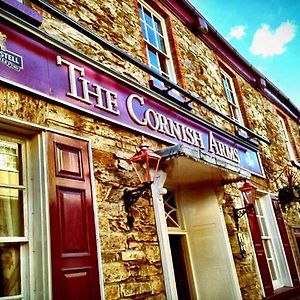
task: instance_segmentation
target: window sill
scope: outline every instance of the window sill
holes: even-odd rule
[[[0,7],[4,8],[5,10],[18,17],[37,27],[41,25],[42,23],[42,16],[38,13],[29,7],[21,3],[16,0],[1,0],[0,3]]]

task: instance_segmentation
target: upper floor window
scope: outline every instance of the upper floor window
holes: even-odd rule
[[[148,5],[139,3],[139,14],[141,23],[142,31],[143,38],[145,42],[148,61],[151,68],[161,75],[175,82],[176,81],[175,76],[167,33],[165,22],[163,18],[149,7]],[[155,79],[156,82],[160,82],[159,81]]]
[[[233,78],[222,69],[221,71],[222,81],[224,88],[230,111],[230,116],[235,120],[242,125],[244,125],[239,105],[237,96],[234,85]]]
[[[290,160],[296,162],[296,155],[292,144],[291,141],[287,128],[286,123],[283,117],[279,115],[279,119],[281,127],[281,132],[284,138],[288,152]]]

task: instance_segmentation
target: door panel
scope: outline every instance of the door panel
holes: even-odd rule
[[[91,296],[89,291],[91,283],[92,283],[93,279],[91,278],[91,274],[90,269],[78,268],[80,269],[68,269],[64,270],[64,280],[63,284],[64,288],[64,294],[62,299],[90,299]]]
[[[230,246],[223,217],[220,212],[213,185],[206,184],[205,186],[181,186],[181,190],[180,206],[186,229],[189,248],[189,254],[192,265],[194,284],[197,295],[192,295],[193,299],[209,300],[216,299],[241,299],[240,290],[235,270]]]
[[[87,230],[88,226],[87,222],[86,203],[85,190],[75,190],[58,187],[58,194],[59,214],[60,212],[59,220],[61,225],[60,238],[62,242],[62,247],[61,252],[64,257],[68,256],[80,255],[89,255],[89,250],[87,247],[89,246],[88,239],[88,232]]]
[[[48,133],[48,140],[49,193],[50,209],[51,244],[52,264],[53,299],[73,300],[100,299],[99,280],[96,240],[90,174],[88,147],[88,142],[52,133]]]
[[[82,153],[81,149],[71,147],[68,145],[64,145],[56,142],[55,147],[55,152],[54,154],[56,159],[55,164],[56,162],[56,176],[60,176],[60,177],[80,180],[84,180],[83,175],[82,166],[83,168],[82,159]]]

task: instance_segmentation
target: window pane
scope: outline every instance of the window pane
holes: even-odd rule
[[[162,36],[158,35],[157,34],[158,48],[164,53],[166,53],[166,50],[164,40]]]
[[[164,56],[163,55],[159,55],[159,59],[162,72],[164,76],[168,78],[169,77],[168,74],[168,69],[167,62]]]
[[[272,257],[271,255],[270,242],[269,240],[265,240],[263,241],[264,243],[266,255],[267,258],[271,258]]]
[[[164,194],[164,205],[166,217],[167,225],[169,227],[180,227],[179,224],[177,216],[177,209],[174,195],[172,192],[168,192],[165,196]]]
[[[228,102],[233,103],[233,98],[232,93],[229,89],[225,88],[226,95]]]
[[[162,35],[163,35],[162,30],[162,28],[160,22],[157,18],[154,17],[154,22],[155,30]]]
[[[230,104],[230,109],[231,115],[233,119],[236,119],[235,112],[235,110],[233,106],[231,105]]]
[[[154,52],[149,49],[148,50],[149,61],[151,65],[151,66],[155,67],[157,70],[161,70],[160,69],[158,58],[155,52]]]
[[[145,26],[144,22],[141,23],[142,29],[142,34],[144,39],[148,40]]]
[[[230,109],[232,114],[233,119],[236,119],[234,120],[239,121],[239,113],[237,109],[237,108],[232,105],[231,105]]]
[[[260,233],[264,236],[268,236],[269,235],[268,232],[265,218],[263,216],[261,219],[260,217],[261,223],[261,227],[262,233]]]
[[[20,184],[19,179],[19,172],[13,172],[0,170],[0,184],[11,185],[18,185]]]
[[[22,184],[21,173],[19,169],[20,165],[20,158],[21,156],[20,145],[19,145],[15,143],[4,142],[0,142],[0,184],[4,184],[15,185]]]
[[[23,192],[22,190],[7,188],[0,188],[0,237],[19,236],[23,236]]]
[[[256,198],[256,202],[255,202],[258,215],[263,215],[263,212],[260,199]]]
[[[229,86],[227,78],[222,74],[223,83],[225,90],[228,90],[229,88]]]
[[[138,7],[139,5],[139,16],[141,20],[144,20],[143,11],[141,6],[140,5],[139,3]]]
[[[145,18],[146,23],[153,28],[153,23],[151,15],[151,13],[144,8],[144,12]]]
[[[273,260],[268,260],[269,270],[270,268],[271,277],[273,281],[278,279],[277,278],[277,277],[275,269],[274,262]]]
[[[150,44],[151,44],[156,47],[157,47],[157,44],[154,30],[152,29],[147,25],[148,40]]]
[[[11,246],[0,244],[0,258],[1,256],[0,265],[0,296],[10,296],[19,295],[21,291],[20,268],[20,251],[19,246]]]

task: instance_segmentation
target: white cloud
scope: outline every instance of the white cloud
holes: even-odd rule
[[[227,37],[225,37],[229,40],[234,38],[238,40],[240,40],[245,34],[245,26],[239,25],[232,27]]]
[[[291,41],[293,40],[296,34],[296,26],[295,24],[288,22],[283,23],[277,28],[273,32],[268,24],[262,24],[260,28],[255,32],[250,49],[251,53],[255,55],[260,55],[264,57],[268,57],[283,54],[286,50],[285,46]]]

